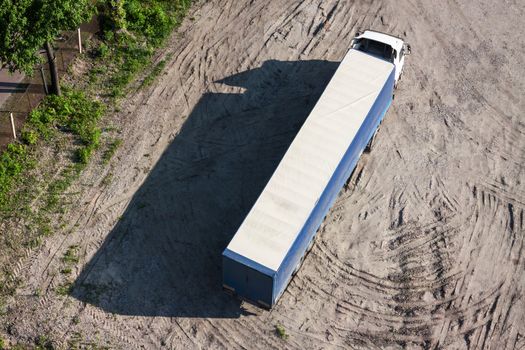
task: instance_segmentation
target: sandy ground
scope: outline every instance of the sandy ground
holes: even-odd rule
[[[119,348],[198,348],[399,349],[525,349],[525,262],[524,258],[525,158],[525,101],[525,40],[520,29],[525,13],[524,2],[479,0],[466,2],[401,0],[393,2],[369,1],[248,1],[218,0],[197,4],[163,53],[173,55],[157,85],[129,97],[114,122],[122,131],[123,145],[110,166],[92,165],[77,186],[86,191],[71,212],[71,234],[51,237],[40,250],[30,251],[14,274],[25,282],[13,300],[7,328],[13,339],[28,340],[45,333],[64,347],[92,342]],[[315,246],[276,307],[270,313],[239,302],[222,293],[220,254],[247,213],[341,60],[357,27],[405,34],[413,49],[402,82],[370,154],[363,155],[356,172],[321,227]],[[68,279],[60,272],[64,252],[72,245],[79,245],[81,259],[73,271],[74,286],[70,297],[58,296],[54,289]],[[290,337],[285,341],[275,335],[275,324],[282,324]]]

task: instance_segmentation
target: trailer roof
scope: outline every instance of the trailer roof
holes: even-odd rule
[[[228,246],[227,249],[252,261],[274,272],[277,271],[327,185],[331,177],[347,150],[392,71],[394,67],[391,63],[375,58],[356,50],[350,50],[345,57],[317,103],[292,143],[263,191]]]

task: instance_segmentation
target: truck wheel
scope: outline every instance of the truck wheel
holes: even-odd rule
[[[402,72],[401,72],[397,80],[398,81],[395,81],[394,85],[394,89],[397,89],[399,85],[400,80],[401,81],[403,74]]]

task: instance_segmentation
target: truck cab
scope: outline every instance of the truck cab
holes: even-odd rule
[[[394,85],[397,89],[398,82],[401,78],[406,55],[410,54],[411,50],[410,45],[404,42],[403,39],[387,34],[371,30],[367,30],[362,33],[357,33],[351,44],[351,49],[359,50],[373,56],[392,63],[395,67],[395,74]]]

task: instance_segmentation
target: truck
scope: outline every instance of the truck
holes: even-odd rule
[[[291,144],[262,192],[222,254],[222,271],[223,289],[230,294],[264,308],[269,309],[274,306],[301,265],[307,253],[311,248],[317,231],[340,191],[355,168],[361,155],[370,144],[393,99],[394,91],[402,75],[406,55],[410,53],[410,46],[398,37],[376,31],[368,30],[356,35],[352,41],[350,47],[324,91]]]

